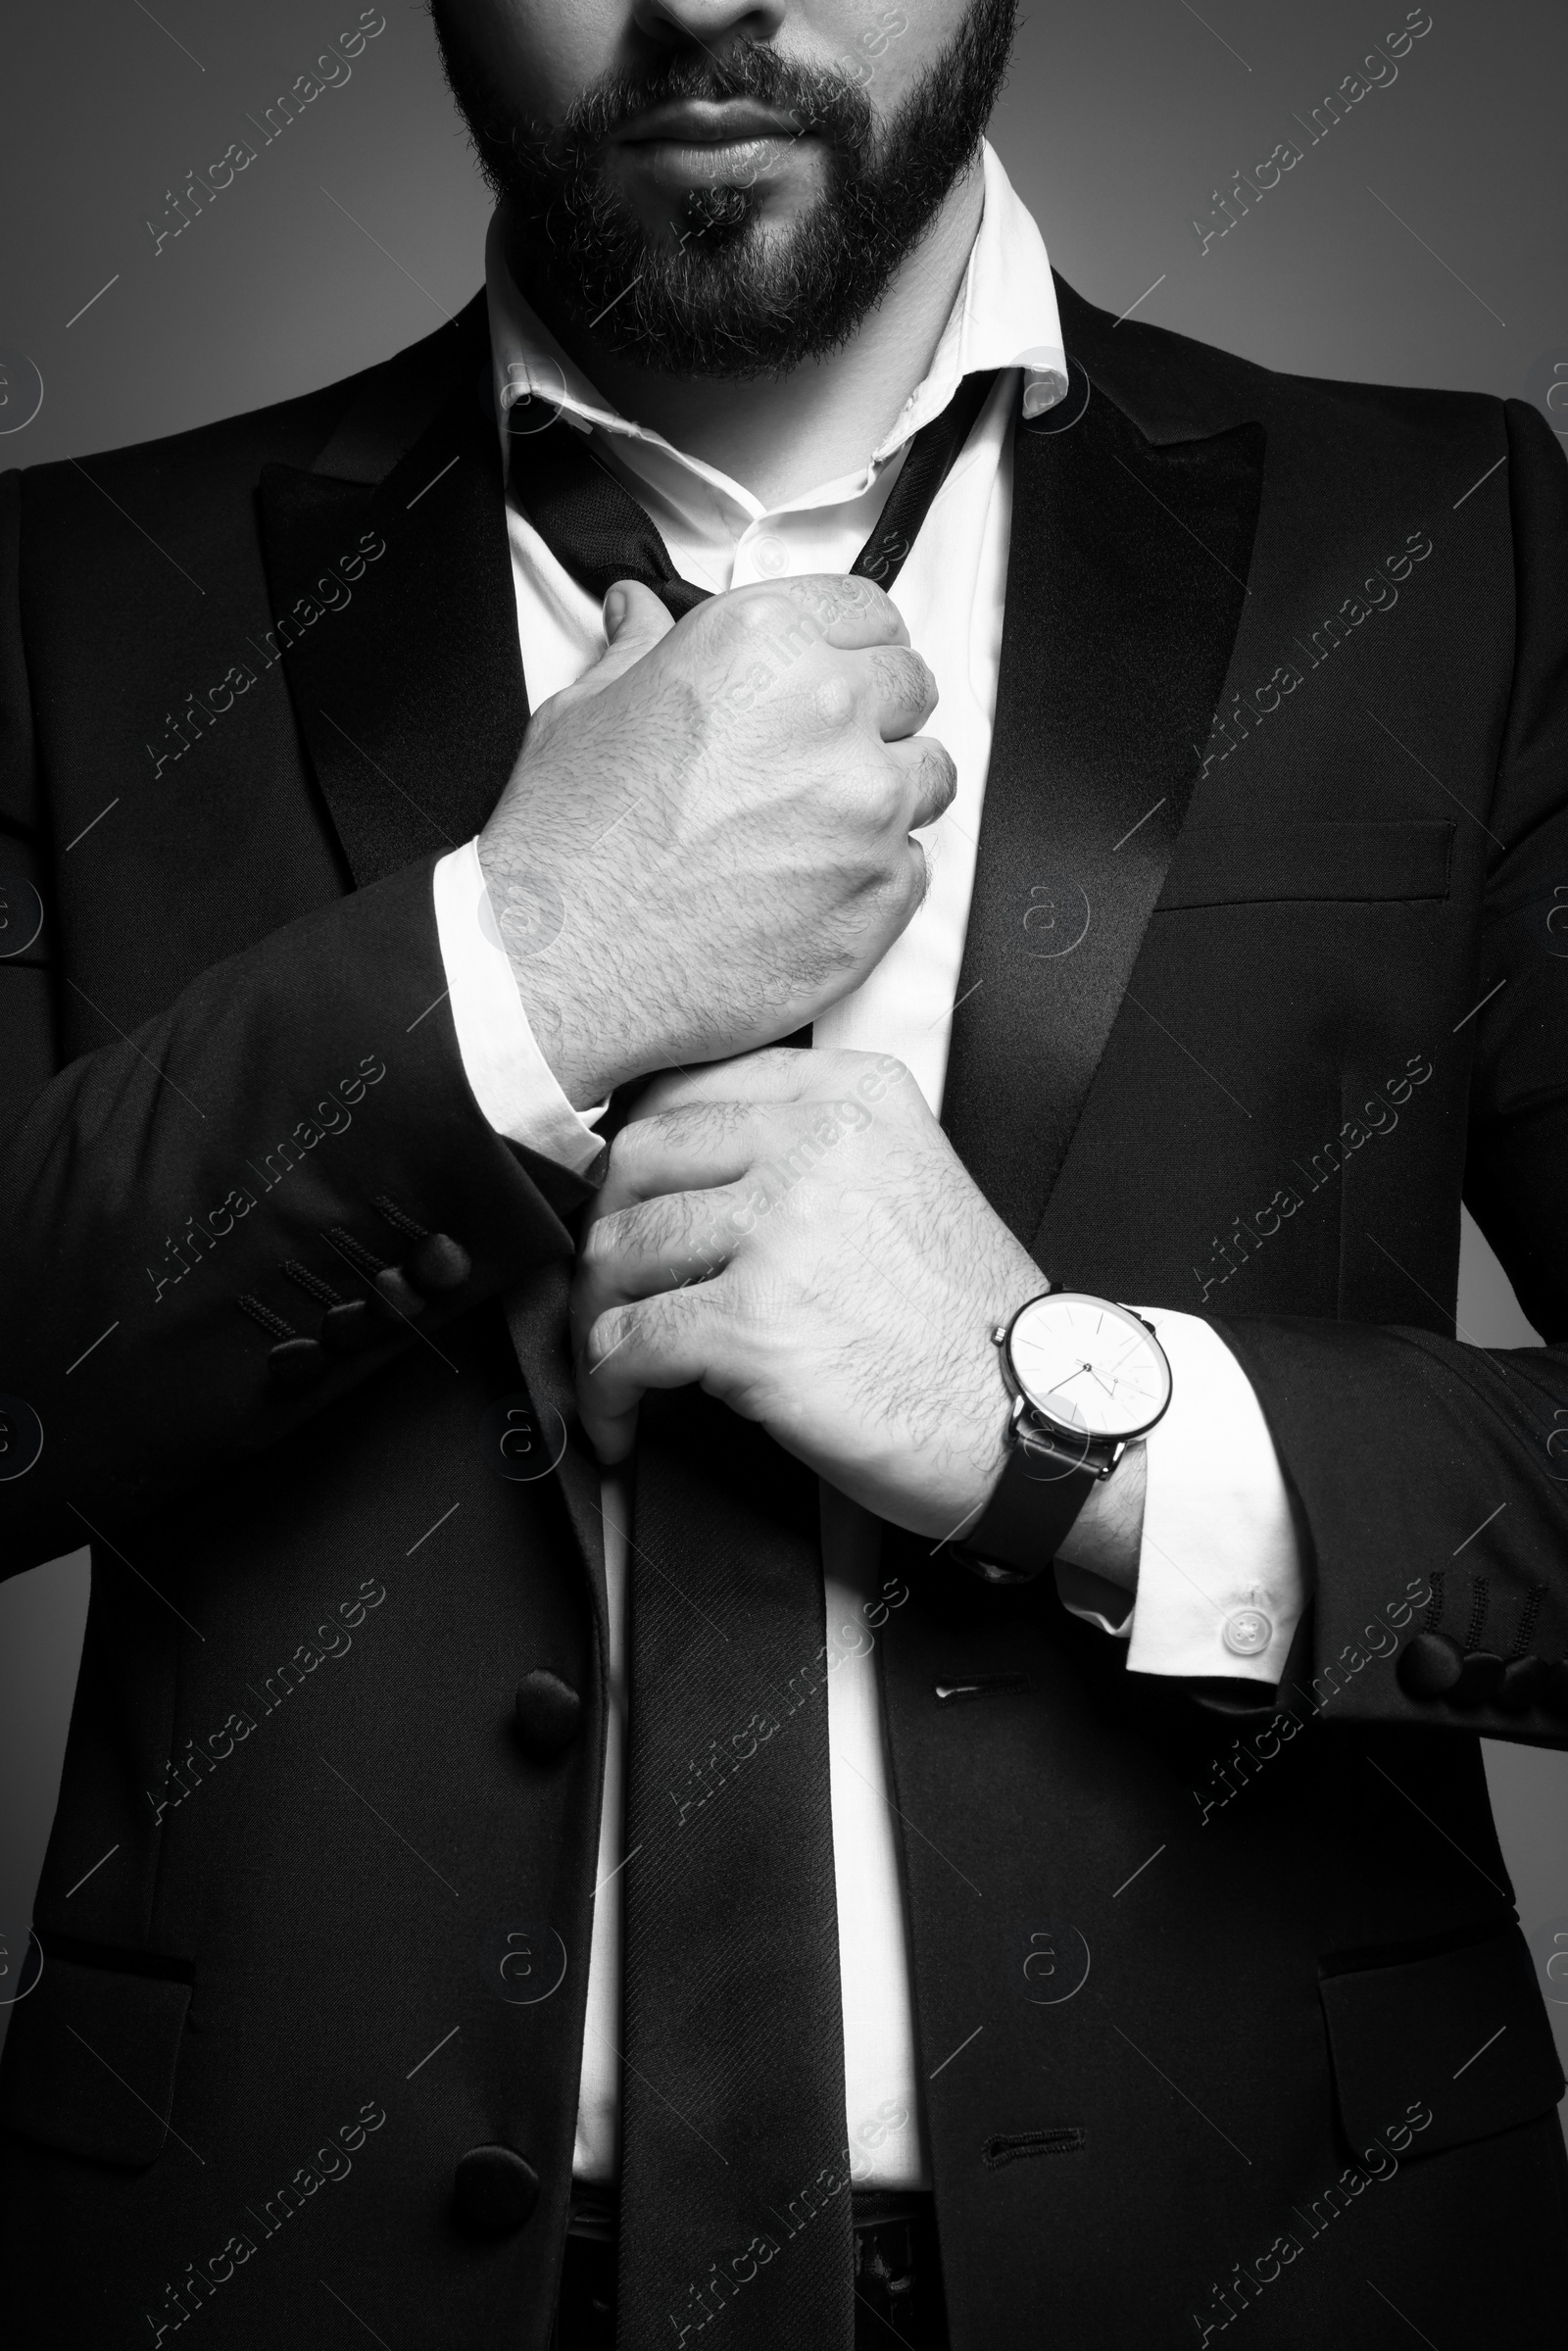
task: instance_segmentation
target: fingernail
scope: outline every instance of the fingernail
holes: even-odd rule
[[[626,615],[627,600],[623,588],[614,585],[606,596],[603,612],[604,624],[608,635],[612,635],[619,629]]]

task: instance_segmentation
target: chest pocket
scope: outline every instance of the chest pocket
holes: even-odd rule
[[[1164,911],[1238,904],[1309,902],[1369,903],[1443,901],[1448,897],[1454,826],[1451,822],[1421,820],[1382,821],[1353,819],[1308,821],[1263,826],[1199,821],[1183,827],[1156,909]]]

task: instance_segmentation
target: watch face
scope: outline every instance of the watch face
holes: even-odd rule
[[[1044,1416],[1096,1439],[1128,1440],[1144,1433],[1162,1416],[1171,1396],[1171,1375],[1165,1355],[1152,1332],[1127,1308],[1090,1295],[1062,1292],[1032,1300],[1019,1313],[1009,1329],[1008,1351],[1015,1378],[1027,1401]]]

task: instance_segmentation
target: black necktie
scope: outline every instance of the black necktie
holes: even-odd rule
[[[587,436],[559,417],[545,428],[514,433],[512,492],[555,555],[582,585],[601,600],[617,578],[637,578],[652,588],[678,619],[710,593],[679,576],[659,531],[639,503],[592,453]],[[887,588],[898,574],[930,507],[963,446],[997,378],[995,371],[965,376],[946,409],[915,434],[873,532],[850,568]]]
[[[694,1390],[647,1396],[640,1415],[629,1601],[630,1690],[624,1877],[623,2077],[617,2351],[694,2351],[716,2320],[733,2351],[853,2351],[855,2314],[817,1480],[763,1433]],[[678,618],[709,593],[680,578],[654,522],[570,427],[561,420],[514,442],[513,493],[559,560],[597,597],[625,576],[645,580]],[[854,572],[891,586],[996,379],[968,376],[946,410],[916,435]]]

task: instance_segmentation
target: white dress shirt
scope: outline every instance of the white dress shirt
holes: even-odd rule
[[[1051,406],[1067,381],[1054,283],[1041,236],[988,144],[984,152],[984,211],[962,283],[928,372],[863,467],[768,510],[742,485],[610,408],[521,301],[493,225],[486,263],[496,399],[504,438],[513,402],[541,395],[580,427],[656,521],[680,574],[715,592],[784,574],[847,572],[877,520],[905,448],[972,370],[1004,370],[891,590],[913,644],[934,670],[941,698],[933,725],[956,762],[956,802],[923,836],[931,882],[923,906],[866,981],[815,1020],[817,1045],[897,1053],[940,1113],[987,776],[1001,645],[1010,521],[1012,416]],[[1173,1367],[1173,1403],[1148,1441],[1148,1490],[1135,1603],[1089,1577],[1059,1569],[1057,1586],[1067,1605],[1129,1641],[1128,1667],[1160,1675],[1279,1677],[1303,1601],[1289,1499],[1260,1407],[1235,1357],[1203,1320],[1143,1307],[1156,1327]],[[893,2188],[927,2184],[904,1924],[875,1664],[880,1528],[864,1511],[823,1487],[823,1546],[828,1637],[828,1712],[850,2146],[857,2184]],[[579,1171],[600,1149],[592,1119],[567,1102],[532,1038],[471,841],[435,866],[435,906],[458,1042],[475,1101],[497,1131]],[[616,2173],[625,1672],[626,1513],[619,1480],[604,1482],[612,1695],[574,2168],[578,2179],[606,2180]],[[601,612],[509,498],[508,517],[523,671],[530,708],[578,679],[606,649]]]

